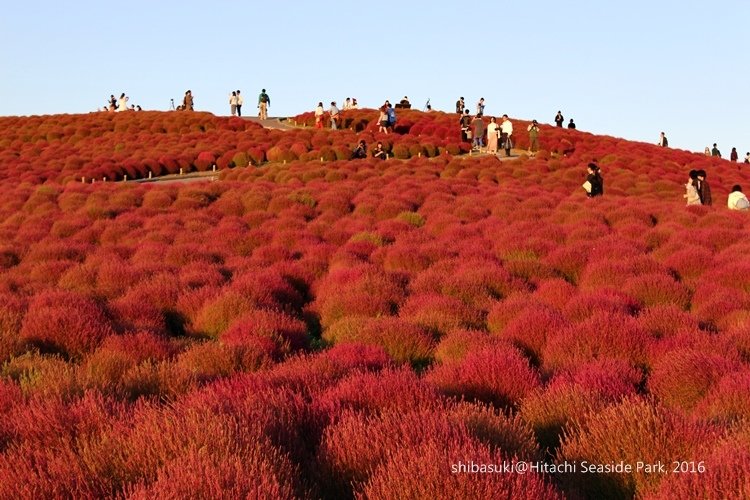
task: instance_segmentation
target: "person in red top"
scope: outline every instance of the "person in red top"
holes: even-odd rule
[[[733,147],[730,154],[730,161],[735,162],[739,161],[738,160],[738,154],[736,148],[737,147]]]

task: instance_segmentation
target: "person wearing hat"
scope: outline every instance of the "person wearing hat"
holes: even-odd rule
[[[603,179],[600,173],[600,168],[593,162],[588,164],[587,170],[588,174],[583,187],[587,192],[588,197],[603,196]]]
[[[689,173],[689,177],[688,181],[685,186],[686,190],[686,194],[682,196],[686,199],[687,206],[694,205],[702,205],[697,185],[698,185],[698,174],[697,170],[691,170]]]
[[[533,120],[531,124],[527,128],[529,136],[529,152],[533,155],[537,152],[539,148],[538,139],[539,132],[539,128],[537,120]]]

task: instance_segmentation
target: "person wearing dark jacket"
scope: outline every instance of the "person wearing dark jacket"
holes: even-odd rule
[[[568,124],[567,128],[570,129],[575,130],[576,128],[576,124],[575,124],[573,119],[571,118]]]
[[[711,193],[710,186],[706,180],[706,174],[705,170],[698,170],[697,174],[698,182],[698,191],[702,204],[708,206],[712,205],[712,198]]]
[[[730,161],[735,162],[739,161],[738,160],[738,154],[736,148],[737,147],[733,147],[730,154]]]
[[[586,189],[588,198],[589,197],[603,196],[603,178],[601,177],[600,168],[594,163],[589,163],[587,170],[588,174],[583,188]]]
[[[563,126],[564,118],[561,112],[562,111],[558,111],[556,115],[554,120],[558,128],[562,128]]]
[[[365,140],[360,140],[360,141],[357,147],[354,151],[353,154],[353,158],[356,159],[363,159],[367,158],[367,146]]]

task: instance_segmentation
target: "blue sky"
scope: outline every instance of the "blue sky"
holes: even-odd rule
[[[487,100],[486,112],[551,122],[558,108],[583,130],[655,143],[663,129],[674,147],[698,150],[716,141],[726,158],[734,145],[742,157],[750,148],[747,50],[750,46],[750,1],[643,1],[613,2],[541,0],[533,2],[510,1],[446,2],[367,2],[315,1],[246,2],[140,1],[113,3],[41,0],[31,3],[14,2],[4,5],[0,26],[0,116],[92,111],[104,105],[109,94],[124,92],[146,109],[168,109],[170,97],[178,101],[188,88],[194,92],[196,109],[228,114],[227,94],[241,88],[246,97],[245,115],[253,111],[259,90],[265,86],[272,99],[270,115],[290,115],[314,108],[318,101],[340,103],[348,96],[357,97],[361,105],[372,106],[407,95],[420,108],[429,97],[436,109],[451,110],[460,95],[473,107],[481,95]]]

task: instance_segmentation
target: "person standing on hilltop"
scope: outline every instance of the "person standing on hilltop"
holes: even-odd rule
[[[473,142],[473,148],[480,152],[484,145],[483,140],[485,130],[485,126],[481,112],[475,116],[475,117],[472,123],[474,139]]]
[[[193,111],[194,109],[194,101],[193,96],[191,90],[187,90],[184,97],[183,102],[183,110],[189,111]]]
[[[315,128],[317,129],[321,129],[323,128],[323,124],[324,108],[322,102],[319,102],[316,108],[315,113]]]
[[[744,161],[745,164],[750,164],[750,152],[747,152]]]
[[[456,103],[456,113],[460,115],[463,115],[465,106],[464,99],[464,97],[460,97],[458,101]]]
[[[241,111],[244,100],[239,89],[236,91],[237,101],[237,116],[241,118],[242,114]]]
[[[707,145],[704,150],[704,155],[708,157],[712,156],[711,155],[711,151],[709,147]]]
[[[714,142],[713,147],[711,150],[711,156],[714,157],[722,158],[720,151],[717,147],[717,144],[715,143]]]
[[[567,128],[573,130],[577,129],[576,128],[576,124],[575,124],[573,119],[571,118],[568,124]]]
[[[129,110],[128,109],[127,102],[129,99],[125,94],[126,93],[122,93],[119,99],[117,109],[118,112],[125,111]]]
[[[512,123],[509,119],[507,114],[503,114],[500,126],[501,134],[501,140],[502,146],[506,152],[506,157],[511,157],[513,127]]]
[[[706,180],[706,171],[701,169],[697,171],[698,188],[698,192],[701,202],[701,204],[709,206],[712,205],[712,198],[710,186]]]
[[[736,148],[737,147],[733,147],[730,154],[730,161],[735,162],[739,161],[738,160],[738,154]]]
[[[533,157],[539,148],[538,139],[539,132],[539,128],[537,120],[533,120],[531,124],[527,128],[529,136],[529,151]]]
[[[266,89],[262,89],[261,93],[259,94],[258,101],[259,116],[261,120],[267,120],[267,109],[270,105],[270,98],[266,92]]]
[[[460,118],[459,122],[461,131],[461,142],[470,142],[472,137],[471,126],[471,118],[469,114],[469,110],[465,110],[464,115]]]
[[[562,114],[561,111],[558,111],[556,116],[554,120],[558,128],[563,128],[564,118]]]
[[[495,117],[491,117],[490,122],[487,127],[488,145],[487,152],[493,154],[497,154],[498,150],[498,127]]]
[[[340,112],[337,106],[335,101],[330,102],[330,109],[329,109],[331,124],[331,130],[337,130],[339,123],[340,116]]]
[[[229,99],[230,108],[231,116],[235,116],[236,115],[237,107],[237,96],[236,91],[233,91],[230,96]]]
[[[664,132],[661,132],[658,144],[661,147],[668,147],[668,141],[666,136]]]
[[[477,104],[477,115],[484,115],[485,104],[485,100],[482,96]]]

